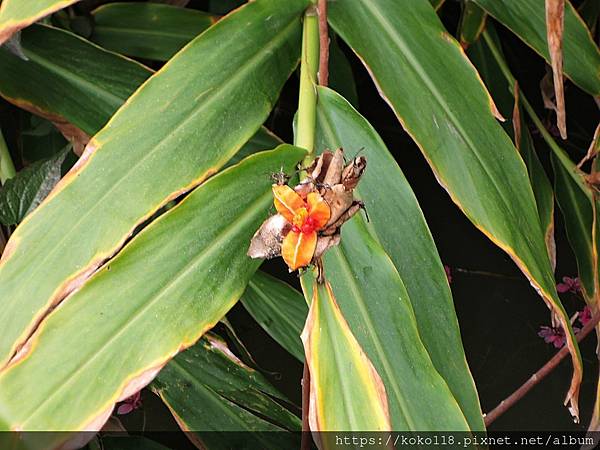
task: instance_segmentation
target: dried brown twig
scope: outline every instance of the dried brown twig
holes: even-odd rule
[[[484,423],[487,428],[499,417],[503,414],[521,399],[535,386],[556,368],[559,364],[569,353],[569,347],[565,346],[559,350],[544,366],[537,371],[522,385],[510,395],[499,403],[497,406],[484,416]],[[596,314],[576,335],[576,340],[579,342],[585,338],[596,326],[600,321],[600,314]]]

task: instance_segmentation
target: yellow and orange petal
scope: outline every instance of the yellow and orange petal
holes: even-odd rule
[[[286,185],[278,185],[274,184],[272,188],[274,197],[274,205],[277,210],[288,222],[293,223],[294,217],[299,211],[301,208],[305,208],[305,202],[293,189]]]
[[[308,213],[309,217],[312,219],[313,227],[318,230],[324,227],[330,219],[331,213],[329,205],[325,202],[321,195],[317,192],[312,192],[307,195]]]
[[[298,232],[291,230],[283,240],[281,250],[282,256],[291,271],[293,271],[309,265],[313,257],[316,248],[317,240],[317,235],[316,231],[309,233],[304,233]]]

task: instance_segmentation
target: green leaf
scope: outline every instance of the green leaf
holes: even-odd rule
[[[283,4],[275,0],[258,0],[241,8],[202,34],[143,85],[92,140],[75,168],[66,175],[46,201],[20,225],[7,245],[0,267],[0,298],[5,299],[0,316],[0,366],[6,363],[23,343],[51,308],[77,287],[118,250],[141,222],[150,217],[165,204],[201,183],[225,164],[257,130],[270,112],[281,88],[298,62],[301,24],[300,17],[306,5],[306,0],[292,0]],[[222,123],[236,123],[235,128],[225,127]]]
[[[10,102],[41,116],[59,123],[68,123],[78,128],[88,135],[93,135],[103,127],[109,119],[132,93],[152,74],[151,70],[133,61],[104,50],[73,34],[63,30],[43,25],[33,25],[21,33],[22,47],[27,60],[22,59],[4,47],[0,48],[0,95]]]
[[[297,436],[284,431],[300,431],[301,421],[273,399],[282,397],[261,374],[242,363],[227,347],[226,343],[216,336],[209,334],[195,345],[179,355],[162,370],[150,387],[164,401],[183,430],[190,432],[186,435],[194,442],[203,444],[200,448],[221,449],[242,448],[255,449],[274,449],[298,447]],[[232,432],[247,432],[240,435]]]
[[[358,107],[358,103],[359,99],[357,90],[351,65],[348,59],[340,47],[337,38],[334,33],[331,39],[330,47],[329,68],[329,84],[332,89],[338,92],[351,103],[354,107]]]
[[[369,227],[371,234],[383,247],[390,256],[406,287],[416,316],[419,333],[437,370],[446,381],[468,419],[471,429],[484,430],[482,416],[473,380],[467,366],[453,303],[446,276],[430,232],[416,198],[398,165],[373,127],[341,97],[332,90],[319,87],[317,110],[317,149],[343,147],[350,156],[363,147],[361,154],[367,157],[368,167],[355,192],[365,203],[370,218]],[[385,348],[390,349],[389,359],[396,358],[393,341],[386,342]],[[343,306],[346,297],[338,297]],[[371,308],[369,301],[364,308]]]
[[[436,11],[444,4],[445,0],[429,0],[429,1]]]
[[[388,394],[377,371],[355,338],[339,307],[330,285],[327,281],[323,284],[318,284],[313,292],[309,314],[302,335],[310,377],[310,398],[309,421],[311,431],[315,432],[351,430],[356,431],[391,431],[391,425],[388,407]],[[326,450],[336,448],[335,436],[327,433],[321,433],[315,437],[320,448]]]
[[[436,370],[420,337],[410,298],[394,265],[380,245],[370,234],[361,218],[357,217],[343,226],[341,244],[325,253],[325,277],[330,282],[340,308],[360,346],[365,352],[383,381],[389,404],[389,412],[393,430],[417,431],[468,430],[469,426],[459,406],[445,381]]]
[[[49,160],[36,162],[17,173],[15,177],[8,180],[0,189],[0,223],[7,225],[15,225],[21,222],[23,218],[39,205],[46,197],[61,178],[61,167],[71,147],[70,145]]]
[[[53,157],[69,143],[65,139],[50,121],[38,117],[25,112],[21,113],[24,123],[30,122],[29,126],[25,125],[24,129],[21,132],[21,154],[24,164],[28,164]]]
[[[553,272],[556,266],[556,248],[554,236],[554,195],[553,190],[544,168],[536,152],[531,135],[523,118],[521,118],[521,128],[522,132],[521,143],[521,151],[523,159],[527,167],[528,173],[533,189],[540,221],[543,231],[549,258],[552,266]]]
[[[230,309],[242,294],[248,281],[261,262],[246,257],[248,244],[254,232],[265,218],[272,203],[271,179],[263,174],[281,167],[290,171],[305,153],[302,149],[283,144],[278,150],[259,153],[213,177],[138,234],[126,247],[56,309],[41,323],[16,361],[0,373],[0,429],[51,430],[94,430],[100,428],[111,412],[115,403],[133,394],[150,382],[162,367],[180,351],[192,345]],[[27,438],[36,439],[36,433]]]
[[[463,4],[463,8],[459,28],[459,40],[463,48],[466,48],[478,40],[481,33],[485,27],[487,14],[471,0],[466,0]]]
[[[556,254],[554,235],[554,196],[551,184],[537,155],[528,125],[519,105],[520,116],[519,123],[521,132],[520,149],[521,155],[527,167],[529,177],[533,190],[539,217],[544,233],[548,253],[553,267],[555,267]],[[513,117],[515,100],[514,94],[506,78],[502,75],[502,71],[491,52],[486,42],[482,39],[468,49],[467,54],[477,69],[491,94],[502,116],[511,119],[503,122],[504,129],[515,142],[514,121]],[[499,39],[492,24],[490,24],[486,32],[499,44]]]
[[[494,106],[476,71],[466,58],[459,45],[445,30],[430,4],[425,0],[410,0],[410,8],[392,0],[375,0],[368,2],[357,0],[340,0],[329,5],[330,20],[335,30],[358,54],[368,67],[375,81],[405,128],[419,146],[440,182],[471,221],[495,243],[508,253],[533,284],[549,307],[556,313],[565,329],[574,367],[574,374],[568,396],[572,402],[573,412],[577,415],[577,397],[582,374],[582,362],[569,319],[558,297],[533,194],[525,166],[505,132],[494,120]]]
[[[10,38],[16,32],[42,18],[58,10],[77,2],[79,0],[4,0],[0,7],[0,45]]]
[[[302,294],[287,284],[259,270],[251,279],[245,292],[241,299],[243,305],[264,330],[283,347],[300,361],[304,361],[304,353],[300,336],[302,328],[306,320],[308,308]]]
[[[600,95],[600,53],[585,24],[568,0],[565,4],[563,43],[564,72],[573,82],[592,95],[596,96]],[[545,0],[529,0],[509,1],[487,0],[473,0],[501,23],[507,27],[538,53],[550,64],[550,59],[546,35]]]
[[[90,40],[107,49],[130,56],[161,61],[167,61],[184,46],[216,21],[216,17],[200,11],[162,4],[152,3],[110,3],[100,7],[91,13],[95,22]]]
[[[0,93],[9,102],[51,120],[69,136],[76,128],[88,135],[94,135],[105,125],[113,114],[127,99],[154,72],[134,61],[104,50],[93,44],[73,34],[57,28],[40,25],[34,25],[23,31],[26,61],[5,49],[0,48]],[[257,150],[276,147],[282,141],[264,128],[259,130],[229,162],[230,166]],[[88,107],[91,101],[95,107]]]
[[[229,166],[237,163],[248,156],[260,150],[268,148],[273,148],[283,143],[283,141],[277,136],[264,127],[261,127],[239,151],[228,161],[227,166]]]
[[[597,25],[600,15],[600,2],[593,0],[584,0],[584,1],[579,8],[578,11],[580,15],[593,35]]]
[[[586,301],[591,305],[596,306],[595,295],[600,293],[596,293],[594,262],[597,257],[597,251],[594,251],[592,235],[594,212],[589,198],[573,180],[562,163],[558,162],[555,155],[551,153],[551,161],[555,176],[554,181],[557,201],[562,213],[568,239],[577,262],[578,272]],[[575,170],[574,163],[571,170]]]

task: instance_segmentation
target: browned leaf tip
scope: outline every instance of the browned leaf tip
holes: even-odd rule
[[[521,129],[521,122],[519,100],[519,86],[517,81],[515,81],[513,93],[514,97],[514,104],[512,118],[512,122],[513,126],[514,134],[515,147],[520,151],[521,138],[522,134]]]
[[[562,43],[564,27],[564,16],[565,0],[545,0],[546,11],[547,39],[553,74],[554,88],[556,103],[557,125],[562,139],[567,139],[566,115],[564,95],[563,64],[563,60]]]
[[[600,121],[595,130],[593,138],[591,143],[584,158],[577,164],[577,168],[581,168],[582,165],[587,161],[593,158],[597,155],[600,150]]]

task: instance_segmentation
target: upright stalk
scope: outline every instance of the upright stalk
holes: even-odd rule
[[[6,142],[4,138],[1,129],[0,132],[0,182],[3,186],[7,180],[15,176],[16,172],[15,168],[8,149]]]
[[[299,100],[298,104],[297,123],[297,128],[295,142],[296,146],[304,148],[309,152],[304,161],[309,162],[314,159],[315,153],[314,143],[315,139],[316,117],[316,107],[317,97],[316,93],[317,77],[319,62],[319,33],[317,11],[313,4],[308,9],[304,17],[302,50],[300,74]]]
[[[313,0],[304,17],[300,74],[299,96],[297,118],[297,126],[295,136],[295,145],[306,149],[308,153],[304,161],[304,166],[310,164],[315,156],[316,103],[317,99],[316,89],[320,55],[319,36],[319,25],[315,0]],[[302,427],[301,450],[309,450],[311,446],[311,438],[308,417],[310,390],[310,374],[307,362],[305,360],[302,381]],[[303,282],[302,284],[305,297],[308,301],[307,292]],[[301,173],[301,178],[305,177],[307,173]]]

